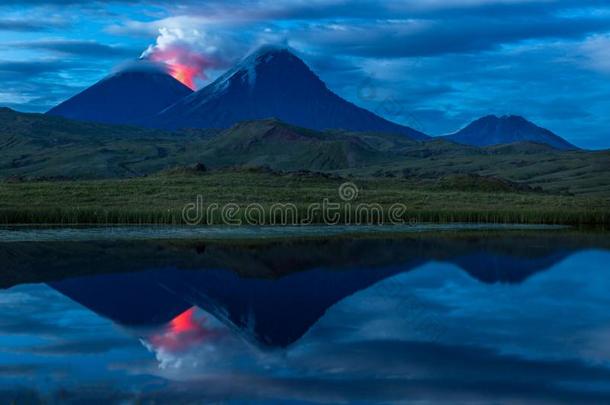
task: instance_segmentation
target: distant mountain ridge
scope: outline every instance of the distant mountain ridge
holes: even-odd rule
[[[520,116],[512,115],[507,115],[499,117],[494,115],[489,115],[474,121],[464,128],[454,134],[448,135],[443,138],[459,143],[468,145],[481,147],[515,143],[522,142],[531,142],[545,144],[557,149],[564,150],[574,150],[578,148],[552,132],[536,125]]]
[[[48,111],[47,114],[77,120],[113,124],[145,125],[148,119],[163,109],[184,97],[192,93],[192,90],[168,74],[159,70],[124,70],[107,77]]]
[[[159,113],[150,124],[155,127],[168,129],[193,128],[227,128],[241,121],[274,118],[281,120],[287,123],[316,130],[339,129],[354,131],[373,131],[406,135],[416,140],[426,140],[428,136],[414,129],[396,124],[345,100],[329,90],[316,74],[299,58],[286,48],[266,46],[256,51],[208,86],[186,97]]]
[[[72,178],[77,179],[119,178],[148,175],[176,168],[191,166],[201,162],[211,169],[243,167],[295,172],[310,171],[374,177],[400,177],[429,183],[451,176],[467,174],[485,176],[476,184],[489,183],[488,178],[500,178],[548,190],[593,193],[610,193],[607,173],[610,151],[559,150],[539,143],[524,142],[501,146],[479,147],[464,145],[437,138],[425,142],[415,141],[406,136],[373,132],[317,131],[286,124],[273,119],[243,122],[225,130],[192,130],[173,132],[129,126],[121,126],[70,120],[45,114],[19,113],[7,108],[0,108],[0,179]]]

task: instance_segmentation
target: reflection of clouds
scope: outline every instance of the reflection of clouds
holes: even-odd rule
[[[373,339],[391,339],[429,341],[438,341],[443,343],[464,342],[529,357],[569,359],[582,357],[583,338],[578,337],[581,332],[595,329],[602,325],[610,326],[610,316],[606,310],[610,305],[610,298],[607,294],[610,284],[605,266],[609,253],[595,252],[583,252],[555,265],[551,271],[534,275],[523,284],[515,285],[498,284],[486,285],[470,278],[452,264],[429,263],[413,271],[396,276],[344,300],[330,310],[322,320],[309,331],[305,338],[322,340],[340,337],[344,340]],[[327,325],[342,325],[342,328],[332,328]],[[392,288],[383,287],[388,283],[394,283]]]
[[[604,327],[588,331],[576,336],[572,339],[574,343],[577,343],[581,348],[581,356],[587,359],[595,364],[606,365],[606,366],[610,365],[610,323]]]
[[[610,376],[608,369],[592,367],[576,362],[531,361],[500,354],[492,350],[475,348],[461,345],[450,346],[437,344],[391,341],[362,341],[357,343],[350,343],[311,348],[312,352],[304,352],[300,355],[287,354],[286,370],[255,368],[250,371],[235,364],[223,372],[194,375],[189,371],[190,381],[170,384],[165,392],[154,392],[154,397],[161,401],[176,394],[188,392],[186,398],[202,400],[289,398],[296,401],[330,402],[371,401],[389,402],[422,400],[431,402],[464,401],[524,402],[540,401],[544,403],[597,403],[610,401],[610,393],[603,389],[595,391],[586,388],[592,384],[605,387]]]
[[[91,316],[91,312],[81,307],[51,288],[41,285],[23,285],[1,293],[0,318],[0,331],[3,335],[31,335],[45,339],[54,340],[56,344],[63,339],[88,336],[95,338],[96,334],[92,332],[97,328],[112,326],[110,322],[96,316]],[[18,342],[18,336],[14,340]]]
[[[610,297],[607,293],[610,286],[607,269],[608,253],[596,252],[581,252],[554,266],[551,271],[537,274],[521,285],[512,287],[503,285],[490,286],[457,284],[454,288],[428,292],[425,297],[452,308],[449,313],[442,315],[445,323],[453,332],[451,338],[455,341],[468,341],[475,344],[498,348],[507,353],[514,353],[529,357],[556,358],[562,359],[580,358],[581,344],[576,337],[580,332],[593,329],[601,325],[610,325],[610,317],[607,310],[610,305]]]
[[[155,355],[161,369],[171,368],[175,369],[190,368],[195,368],[202,364],[206,364],[210,361],[219,360],[209,357],[215,357],[216,348],[227,333],[224,327],[208,315],[192,307],[177,316],[167,324],[140,340],[145,347]],[[196,356],[184,354],[189,350],[198,352]]]
[[[8,291],[0,295],[0,305],[6,306],[7,305],[9,306],[22,305],[26,304],[34,299],[31,296],[25,293],[12,291]]]
[[[585,337],[592,351],[583,352],[584,337],[579,336],[580,331],[594,329],[596,325],[610,325],[607,308],[610,301],[605,292],[610,281],[599,276],[608,254],[589,252],[576,255],[546,273],[540,273],[521,285],[486,285],[472,279],[453,265],[432,263],[382,281],[345,299],[332,307],[304,337],[287,349],[265,352],[251,346],[234,335],[222,341],[208,341],[178,355],[182,359],[181,367],[160,375],[178,380],[196,380],[205,386],[208,382],[219,391],[209,390],[205,393],[217,399],[227,393],[219,387],[229,387],[236,397],[252,398],[264,390],[264,398],[287,397],[310,401],[373,399],[396,400],[408,395],[414,398],[444,400],[460,398],[466,401],[496,399],[559,402],[569,399],[580,402],[606,401],[610,399],[610,370],[598,361],[598,366],[590,365],[589,360],[602,358],[606,329]],[[558,295],[558,289],[573,286],[570,297]],[[598,392],[588,391],[590,386],[597,386]],[[557,319],[557,311],[566,315]]]
[[[127,348],[132,346],[132,342],[125,339],[111,339],[105,338],[100,340],[95,339],[79,342],[67,341],[34,347],[25,350],[31,353],[50,355],[57,355],[61,356],[66,355],[83,355],[95,353],[105,353],[118,348]]]
[[[137,398],[161,403],[222,401],[226,399],[245,400],[291,399],[310,402],[397,401],[479,402],[610,403],[610,378],[608,340],[610,333],[609,296],[610,279],[604,267],[610,256],[601,252],[582,252],[518,285],[480,283],[451,264],[430,263],[381,281],[338,302],[303,337],[286,349],[266,350],[251,344],[235,326],[224,323],[200,309],[189,309],[164,326],[147,331],[131,330],[156,357],[156,361],[131,337],[122,335],[114,326],[44,286],[24,286],[0,293],[1,375],[31,381],[34,387],[54,372],[53,387],[70,380],[66,392],[79,398],[93,398],[86,388],[88,381],[99,382],[108,392],[96,392],[101,398],[134,399],[138,390]],[[73,368],[60,370],[73,361]]]
[[[58,298],[61,301],[63,297],[59,294],[49,289],[42,291],[35,290],[30,294],[31,288],[24,287],[0,293],[0,333],[5,334],[28,334],[51,335],[62,332],[62,328],[57,325],[53,314],[59,315],[63,309],[61,305],[56,303],[54,298]],[[40,308],[46,308],[42,312]]]
[[[178,332],[176,328],[175,320],[150,333],[139,341],[154,355],[158,363],[158,369],[148,371],[163,377],[178,381],[193,380],[199,378],[209,378],[215,374],[253,372],[263,372],[282,367],[282,356],[283,350],[276,350],[264,351],[254,346],[238,334],[232,332],[229,327],[201,309],[192,308],[178,317],[183,317],[186,313],[190,318],[187,327]]]
[[[141,354],[133,350],[139,346],[131,337],[123,335],[108,321],[99,317],[52,289],[45,285],[23,285],[0,292],[0,378],[0,402],[4,403],[7,398],[14,398],[16,403],[38,403],[42,401],[29,400],[31,393],[35,398],[63,386],[67,391],[76,386],[86,385],[93,381],[100,386],[107,384],[107,393],[111,393],[113,385],[124,376],[124,370],[120,370],[108,372],[107,365],[109,361],[117,361],[129,357],[135,359],[142,354],[147,354],[143,349]],[[27,389],[19,389],[23,384]]]

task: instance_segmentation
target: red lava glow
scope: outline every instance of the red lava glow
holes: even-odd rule
[[[195,313],[196,307],[192,307],[177,316],[168,323],[161,332],[153,335],[149,338],[150,344],[156,348],[175,352],[184,350],[192,346],[200,343],[210,337],[216,336],[216,332],[205,327],[206,320],[202,317],[196,318]]]
[[[200,73],[196,67],[187,66],[179,64],[170,65],[170,73],[173,77],[181,82],[185,85],[193,90],[196,89],[194,81],[195,77],[199,75]]]
[[[148,56],[152,61],[165,63],[168,68],[168,73],[181,82],[193,90],[196,90],[195,78],[206,79],[205,69],[207,69],[214,66],[214,62],[200,54],[184,48],[178,47],[170,47],[165,49],[156,49]]]

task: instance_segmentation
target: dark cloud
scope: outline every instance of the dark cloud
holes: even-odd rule
[[[212,0],[203,2],[199,0],[181,0],[177,1],[165,0],[148,1],[145,3],[168,7],[171,10],[179,9],[189,15],[198,15],[221,19],[260,20],[272,21],[277,20],[336,20],[347,19],[356,20],[403,19],[422,18],[431,19],[461,17],[484,17],[505,18],[519,16],[552,16],[563,10],[584,10],[608,6],[607,2],[599,0],[535,0],[510,2],[501,0],[473,1],[467,0],[449,1],[427,0],[362,0],[358,1],[346,0],[334,0],[305,2],[298,0],[237,0],[229,2],[222,0]],[[106,4],[119,3],[139,3],[139,0],[98,0],[94,3]],[[54,3],[54,0],[29,0],[38,3]],[[64,3],[72,0],[63,0]]]
[[[21,376],[34,374],[36,372],[40,371],[41,367],[37,365],[29,364],[2,364],[0,367],[0,375],[7,377]]]
[[[9,31],[30,32],[43,31],[47,30],[51,28],[56,28],[61,27],[66,25],[56,22],[48,22],[50,21],[43,22],[35,20],[11,19],[0,19],[0,31]]]
[[[499,115],[512,114],[522,115],[583,147],[593,146],[592,139],[599,138],[594,147],[610,142],[605,128],[610,127],[610,120],[604,111],[607,107],[607,95],[610,90],[607,78],[580,65],[581,61],[572,51],[577,46],[578,41],[550,41],[545,43],[527,44],[506,49],[473,53],[465,53],[393,60],[391,63],[374,58],[367,70],[369,77],[378,78],[375,82],[380,90],[393,95],[403,108],[418,120],[429,134],[436,135],[454,131],[480,117],[491,113]],[[345,93],[352,101],[362,104],[349,90]],[[439,89],[438,94],[434,94],[434,89]]]
[[[282,40],[294,47],[330,88],[349,100],[406,124],[420,123],[421,127],[434,134],[454,131],[471,120],[490,113],[523,115],[580,145],[610,145],[610,120],[607,116],[610,66],[607,49],[610,42],[610,3],[598,0],[457,0],[451,1],[429,0],[311,0],[238,0],[229,2],[222,0],[96,0],[84,5],[78,0],[4,0],[2,6],[24,9],[23,19],[0,18],[0,28],[28,35],[21,43],[4,44],[5,52],[0,58],[0,79],[5,90],[10,79],[11,94],[26,95],[9,101],[11,106],[34,111],[71,93],[59,87],[83,88],[111,70],[118,60],[135,58],[149,45],[153,45],[159,28],[181,29],[183,33],[198,31],[195,48],[225,53],[229,62],[236,60],[256,44]],[[57,39],[37,38],[33,41],[29,33],[49,28],[47,20],[26,14],[26,10],[51,11],[72,24]],[[73,64],[64,65],[46,60],[39,62],[11,62],[25,59],[21,54],[12,59],[7,44],[24,53],[38,53],[71,59]],[[359,98],[359,86],[368,80],[375,80],[377,95],[373,101]],[[13,75],[41,75],[47,79],[28,77],[20,85],[31,89],[19,92]],[[95,73],[78,70],[96,68]],[[220,67],[209,79],[222,72]]]
[[[35,6],[55,6],[72,5],[82,3],[82,0],[3,0],[2,5],[8,6],[12,5]],[[117,4],[129,4],[142,3],[144,0],[93,0],[88,3],[93,3],[102,5]]]
[[[390,58],[428,56],[440,55],[450,53],[469,53],[495,49],[498,45],[533,39],[564,38],[580,38],[588,34],[610,30],[610,19],[594,18],[575,19],[571,18],[553,18],[545,19],[537,18],[501,19],[463,18],[449,21],[441,20],[420,20],[378,23],[365,23],[357,25],[318,25],[303,29],[297,34],[297,38],[301,37],[306,42],[333,52],[347,55]]]
[[[189,15],[203,15],[213,17],[228,17],[252,20],[311,20],[348,18],[353,19],[393,19],[422,17],[479,16],[507,17],[517,15],[550,15],[564,9],[585,9],[595,7],[607,7],[607,2],[596,0],[560,0],[556,1],[540,0],[509,2],[500,0],[478,1],[464,0],[460,1],[394,0],[387,1],[377,0],[361,0],[356,2],[348,0],[334,0],[305,2],[298,0],[237,0],[229,2],[222,0],[211,0],[203,2],[199,0],[91,0],[90,4],[101,6],[117,4],[129,5],[140,4],[164,7],[174,11],[178,10],[187,11]],[[3,5],[63,6],[68,5],[80,5],[83,1],[75,0],[4,0]]]
[[[23,48],[36,49],[50,51],[65,54],[93,57],[122,57],[135,57],[139,56],[139,50],[132,48],[102,44],[94,41],[74,40],[68,40],[61,39],[57,40],[41,40],[22,42],[13,45]]]
[[[63,61],[57,60],[43,60],[21,61],[4,61],[0,60],[0,78],[7,77],[13,79],[17,75],[34,75],[52,72],[56,72],[72,65]]]

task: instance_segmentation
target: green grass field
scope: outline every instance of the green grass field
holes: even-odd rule
[[[230,203],[237,207],[231,218],[237,221],[255,220],[260,224],[281,224],[281,214],[270,209],[275,203],[292,204],[296,207],[296,218],[286,217],[288,221],[321,223],[326,221],[321,211],[311,210],[311,204],[321,204],[325,199],[330,203],[340,203],[333,220],[353,224],[371,219],[374,223],[389,222],[390,209],[396,202],[405,206],[404,212],[395,212],[404,222],[477,222],[500,223],[573,224],[610,224],[610,197],[558,195],[523,191],[510,191],[500,188],[496,191],[487,187],[485,192],[465,191],[444,182],[422,184],[413,180],[397,178],[343,178],[312,174],[285,174],[261,171],[232,171],[228,170],[200,174],[178,173],[126,179],[65,181],[0,182],[0,224],[183,224],[183,208],[198,201],[198,195],[202,204],[200,223],[223,223],[219,208]],[[347,204],[339,197],[338,188],[348,180],[358,186],[358,196]],[[368,207],[381,207],[383,214],[366,216],[366,210],[358,211],[358,207],[364,204]],[[245,219],[245,208],[253,203],[260,204],[262,211]],[[211,204],[217,204],[219,209],[207,212]]]
[[[222,131],[185,131],[177,133],[79,122],[38,114],[24,114],[0,108],[0,224],[182,224],[184,206],[200,201],[199,223],[227,223],[219,210],[209,211],[214,205],[232,207],[231,223],[242,221],[264,224],[313,222],[372,223],[405,222],[474,222],[564,224],[606,224],[610,222],[610,151],[559,151],[544,145],[525,143],[479,148],[438,140],[420,142],[398,135],[336,131],[317,132],[270,120],[244,122]],[[339,198],[338,187],[350,180],[359,188],[358,198],[346,204]],[[312,204],[320,204],[325,200],[332,204],[343,203],[328,216],[329,210],[312,210]],[[286,212],[285,218],[272,208],[279,203],[294,205],[294,211]],[[213,171],[202,173],[187,169],[200,162]],[[255,216],[247,214],[245,208],[252,204],[261,204]],[[359,204],[374,204],[369,211],[359,210]],[[395,204],[402,204],[402,212],[391,211]]]

